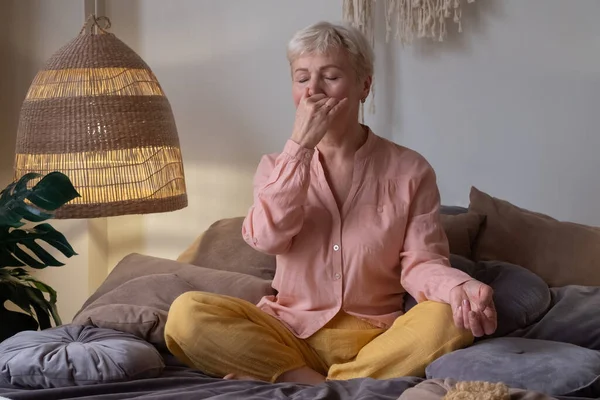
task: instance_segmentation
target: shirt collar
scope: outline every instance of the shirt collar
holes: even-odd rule
[[[378,138],[367,125],[361,125],[366,128],[367,132],[367,138],[364,144],[356,151],[355,156],[355,161],[364,159],[368,157],[372,151],[376,142]],[[318,158],[319,151],[316,147],[313,159],[318,163],[319,157]]]

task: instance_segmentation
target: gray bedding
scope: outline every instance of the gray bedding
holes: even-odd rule
[[[377,381],[370,379],[361,379],[341,382],[331,382],[315,387],[289,384],[272,384],[257,382],[223,380],[209,377],[197,371],[182,367],[168,366],[159,378],[116,383],[38,390],[30,390],[0,389],[0,395],[15,400],[97,399],[102,400],[134,399],[187,400],[209,399],[214,400],[246,399],[250,400],[303,399],[328,399],[351,400],[367,399],[378,400],[395,400],[407,389],[420,383],[422,379],[410,377],[384,381]]]
[[[0,395],[13,400],[57,400],[68,399],[91,400],[149,399],[156,400],[198,400],[202,399],[219,400],[281,400],[285,399],[302,400],[396,400],[408,389],[422,383],[423,379],[411,377],[380,381],[369,379],[358,379],[349,381],[329,382],[315,387],[289,384],[273,384],[244,381],[228,381],[209,377],[199,372],[182,367],[168,366],[159,378],[107,384],[38,390],[0,389]],[[580,397],[555,396],[550,399],[563,400],[585,400]],[[511,399],[528,399],[529,397],[511,396]],[[441,399],[441,397],[434,396],[429,398]]]

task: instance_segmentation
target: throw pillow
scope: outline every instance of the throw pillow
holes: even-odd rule
[[[175,274],[157,274],[138,277],[126,282],[105,294],[90,304],[73,319],[73,324],[87,325],[127,332],[156,345],[162,344],[164,340],[164,330],[170,306],[175,299],[183,293],[194,290],[193,286]]]
[[[494,291],[493,298],[497,313],[498,326],[495,333],[487,337],[501,337],[522,328],[530,326],[546,313],[550,306],[551,300],[550,290],[545,282],[539,277],[530,271],[519,266],[497,261],[478,263],[479,267],[473,276],[478,280],[491,286]]]
[[[600,313],[600,287],[569,286],[560,288],[551,288],[552,299],[549,310],[539,321],[534,324],[514,332],[509,336],[555,341],[569,343],[590,349],[600,351]]]
[[[574,223],[558,221],[548,216],[522,209],[506,201],[494,198],[475,188],[471,189],[469,210],[486,216],[485,222],[482,226],[474,247],[473,256],[475,260],[500,260],[525,267],[541,277],[551,287],[573,285],[600,286],[600,270],[597,263],[600,258],[600,229]]]
[[[89,385],[158,377],[164,369],[162,357],[152,345],[131,335],[113,330],[82,326],[70,324],[41,331],[23,331],[0,343],[0,386],[8,385],[28,389],[39,389],[60,387]]]
[[[79,312],[84,309],[100,297],[126,282],[136,278],[149,275],[174,273],[184,280],[188,282],[198,291],[205,287],[209,291],[213,288],[222,294],[233,293],[232,296],[238,296],[252,302],[264,295],[270,295],[275,293],[271,286],[271,282],[267,280],[232,272],[215,270],[168,259],[132,253],[121,260],[108,276],[102,284],[86,301]]]
[[[177,261],[213,269],[243,273],[265,279],[272,280],[275,273],[275,257],[257,251],[251,247],[243,240],[242,229],[243,217],[238,217],[219,220],[212,225],[187,249],[178,257]]]
[[[478,234],[485,217],[476,213],[471,212],[454,215],[441,214],[440,216],[442,225],[448,239],[451,254],[456,254],[468,258],[472,258],[472,246]]]
[[[275,294],[270,282],[253,276],[232,272],[209,269],[162,258],[135,254],[131,254],[123,259],[115,268],[103,283],[84,305],[74,318],[74,323],[114,329],[133,334],[158,346],[164,346],[164,328],[171,303],[180,295],[188,291],[203,291],[237,297],[256,304],[264,296]]]
[[[452,379],[462,381],[502,382],[510,387],[537,391],[550,395],[587,397],[598,394],[600,389],[600,352],[587,349],[570,344],[540,340],[516,338],[496,338],[479,342],[470,347],[444,355],[429,365],[426,370],[427,378]]]

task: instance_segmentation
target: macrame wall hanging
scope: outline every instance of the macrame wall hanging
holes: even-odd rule
[[[462,6],[464,2],[472,3],[476,0],[380,0],[384,5],[386,33],[386,43],[393,37],[404,45],[412,44],[414,40],[423,38],[443,42],[448,33],[447,22],[450,20],[457,25],[458,32],[462,32]],[[375,43],[376,8],[377,0],[343,0],[343,17],[344,21],[360,29],[367,38],[373,48]],[[373,83],[371,92],[370,113],[375,113],[374,98],[374,92],[375,88]],[[364,120],[364,114],[361,106],[361,120]]]
[[[447,35],[447,21],[451,19],[458,27],[458,32],[462,32],[462,2],[472,3],[476,0],[380,0],[385,6],[386,41],[388,42],[393,32],[395,38],[405,44],[411,44],[415,38],[427,38],[443,42]],[[343,0],[343,16],[344,20],[361,29],[370,41],[374,45],[375,25],[375,7],[378,0]]]

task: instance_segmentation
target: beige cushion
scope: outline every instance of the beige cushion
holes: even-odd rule
[[[131,254],[123,259],[113,270],[105,281],[89,299],[75,317],[72,323],[114,329],[130,333],[142,338],[156,345],[164,345],[164,327],[170,306],[175,298],[188,291],[203,291],[231,296],[243,299],[255,304],[264,296],[275,294],[270,281],[234,272],[215,270],[187,264],[176,261],[137,254]]]
[[[266,279],[272,280],[275,273],[275,257],[257,251],[251,247],[243,240],[242,229],[243,217],[237,217],[220,220],[214,223],[187,249],[178,257],[177,261],[213,269],[243,273]]]
[[[600,286],[600,228],[559,221],[549,216],[520,208],[504,200],[495,198],[473,187],[470,194],[470,203],[469,210],[486,216],[486,220],[482,226],[474,247],[473,256],[475,260],[499,260],[523,266],[538,275],[551,287],[574,285]]]
[[[441,221],[445,232],[447,236],[451,253],[471,259],[472,255],[472,246],[483,222],[485,218],[485,216],[472,212],[453,215],[441,215]]]

